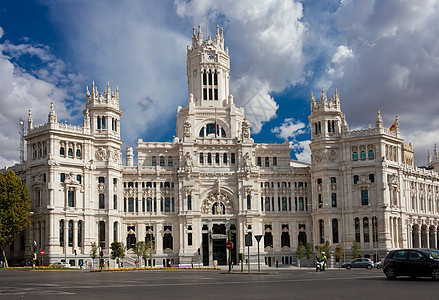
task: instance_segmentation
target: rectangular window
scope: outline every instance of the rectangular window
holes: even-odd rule
[[[282,197],[282,211],[287,211],[287,199],[286,197]]]
[[[165,212],[170,212],[170,199],[169,197],[165,197]]]
[[[134,198],[128,198],[128,212],[134,212]]]
[[[124,212],[127,212],[127,200],[128,199],[124,198]]]
[[[325,243],[324,232],[324,221],[321,219],[319,219],[319,236],[320,244],[324,244]]]
[[[318,208],[322,208],[323,206],[322,198],[322,194],[318,194]]]
[[[336,193],[332,193],[331,198],[332,207],[337,207],[337,197]]]
[[[203,153],[200,153],[199,159],[199,163],[202,164],[204,163],[204,160]]]
[[[277,157],[273,157],[273,166],[277,166]]]
[[[98,183],[105,183],[105,177],[99,177],[98,179]]]
[[[216,153],[215,156],[215,163],[218,164],[219,164],[220,160],[220,158],[219,153]]]
[[[188,233],[188,246],[192,246],[192,233]]]
[[[269,157],[265,157],[265,167],[269,167],[270,163],[269,162]]]
[[[146,203],[145,198],[142,198],[142,212],[145,212],[146,208]]]
[[[70,191],[69,189],[68,194],[68,206],[70,207],[74,207],[75,205],[75,193],[74,191]]]
[[[364,160],[365,158],[366,160],[366,155],[365,151],[361,151],[360,154],[360,159]]]
[[[192,210],[192,206],[191,195],[188,195],[187,198],[187,210]]]
[[[304,204],[303,197],[299,197],[299,211],[304,211]]]
[[[269,197],[265,197],[265,211],[270,211],[270,199]]]
[[[223,156],[223,163],[226,164],[227,164],[227,153],[224,153]]]
[[[368,190],[362,190],[361,193],[361,199],[362,205],[366,205],[370,204],[368,202]]]
[[[231,153],[231,164],[235,164],[235,153]]]
[[[373,159],[374,157],[374,151],[373,150],[369,150],[368,153],[368,157],[369,159]]]
[[[105,195],[103,194],[99,194],[99,209],[105,209]]]
[[[251,196],[249,195],[247,195],[247,210],[250,210],[251,208]]]
[[[212,161],[211,153],[208,153],[207,157],[207,161],[210,165]]]
[[[257,166],[261,167],[262,166],[262,162],[261,157],[257,157]]]
[[[333,241],[334,245],[336,243],[339,243],[338,230],[338,219],[333,219],[332,222],[332,227]]]
[[[100,221],[99,224],[99,245],[103,250],[105,247],[105,223],[104,221]]]

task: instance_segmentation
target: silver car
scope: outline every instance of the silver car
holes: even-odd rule
[[[371,269],[374,267],[374,263],[371,259],[367,258],[358,258],[351,261],[347,262],[346,262],[341,266],[346,269],[349,270],[352,268],[362,268]]]

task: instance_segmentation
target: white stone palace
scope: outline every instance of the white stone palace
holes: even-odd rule
[[[126,165],[122,162],[120,129],[122,112],[119,108],[119,92],[111,90],[109,84],[101,94],[94,84],[86,93],[83,126],[74,126],[58,123],[55,108],[51,104],[47,124],[34,127],[30,110],[26,138],[27,146],[27,160],[11,168],[23,179],[29,188],[33,215],[29,230],[17,237],[8,254],[10,260],[30,259],[29,247],[35,240],[37,253],[44,249],[44,264],[65,260],[73,265],[90,261],[91,242],[101,245],[106,260],[111,260],[109,246],[114,241],[123,242],[129,250],[139,241],[154,241],[157,248],[152,260],[154,265],[212,265],[215,260],[221,265],[227,262],[226,239],[230,229],[234,247],[231,253],[234,262],[238,263],[238,253],[247,253],[245,235],[263,235],[260,245],[262,261],[269,265],[278,260],[280,264],[296,264],[295,253],[299,242],[320,245],[328,241],[333,248],[340,243],[349,257],[352,242],[356,240],[362,249],[362,256],[381,259],[389,249],[404,247],[438,247],[439,211],[439,157],[437,147],[427,169],[414,167],[412,145],[406,145],[400,136],[398,119],[391,130],[384,128],[379,110],[374,125],[366,129],[350,131],[336,90],[331,100],[323,90],[318,101],[312,95],[310,116],[312,164],[291,161],[289,144],[256,144],[250,135],[250,126],[243,109],[235,106],[233,97],[229,92],[230,61],[222,30],[217,29],[214,39],[204,39],[200,27],[193,31],[192,42],[187,51],[188,105],[177,109],[176,136],[172,142],[146,142],[140,139],[136,149],[126,148]],[[251,263],[257,263],[257,244],[254,238],[249,254]],[[129,255],[125,260],[127,265],[133,264],[135,258]],[[133,160],[135,150],[137,154],[137,163]]]

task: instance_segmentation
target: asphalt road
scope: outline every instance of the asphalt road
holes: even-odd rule
[[[264,270],[265,274],[253,274],[241,273],[236,270],[231,274],[221,271],[189,270],[137,271],[92,273],[80,270],[32,271],[22,271],[0,270],[0,299],[147,299],[375,299],[437,299],[439,294],[439,283],[428,279],[411,279],[403,277],[393,281],[387,280],[381,270],[375,269],[371,270],[357,269],[348,271],[343,269],[332,269],[318,273],[311,269],[296,269],[280,270]]]

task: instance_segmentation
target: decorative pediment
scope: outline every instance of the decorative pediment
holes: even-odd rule
[[[219,191],[214,193],[210,193],[207,197],[203,202],[201,210],[203,214],[210,214],[214,215],[229,214],[233,213],[234,209],[233,203],[229,196]]]

